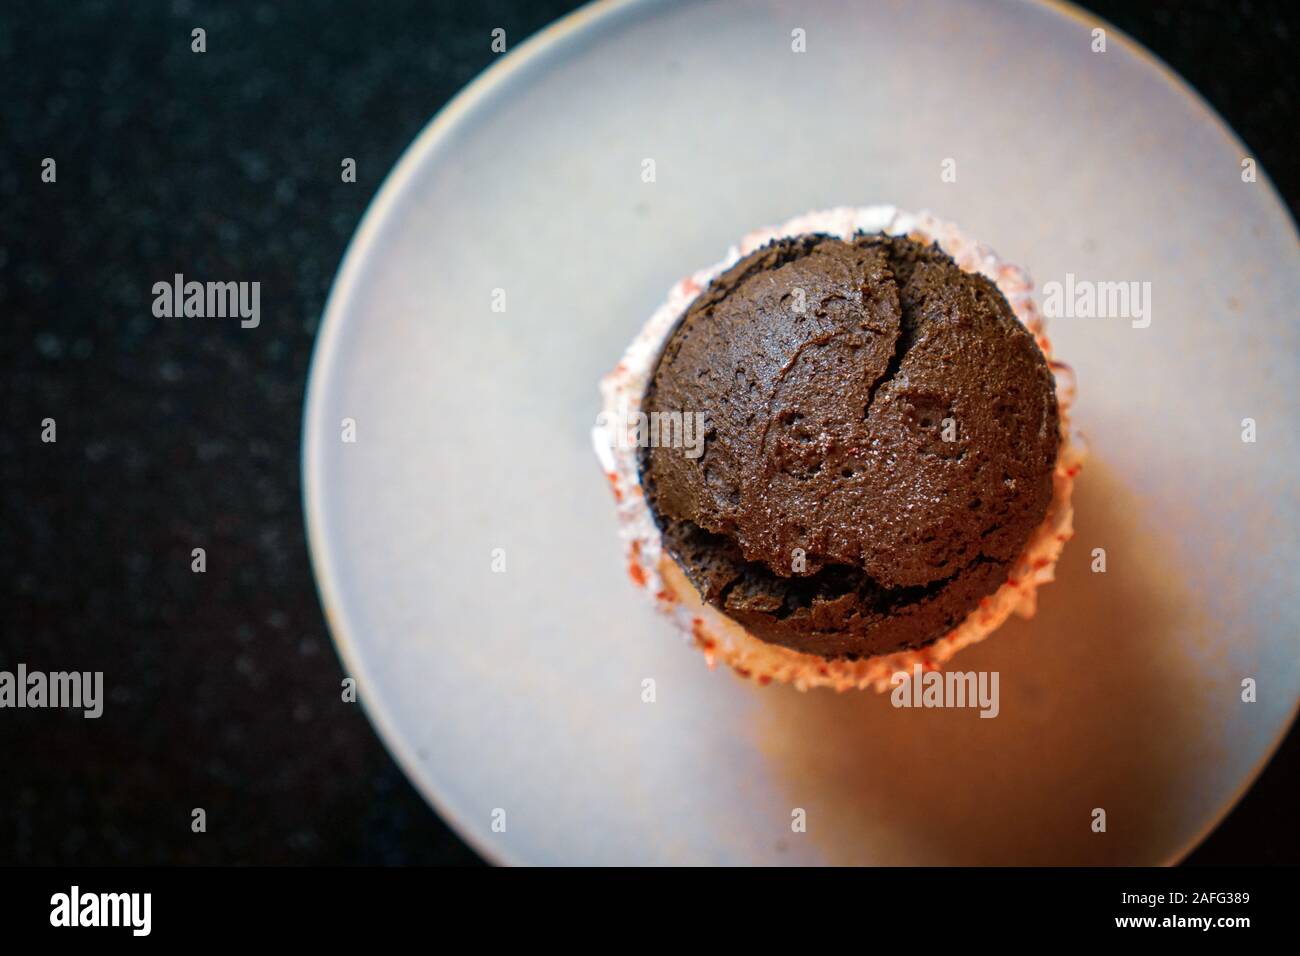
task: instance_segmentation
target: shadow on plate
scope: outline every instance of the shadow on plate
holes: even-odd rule
[[[1040,589],[1037,616],[1027,621],[1014,617],[985,642],[961,653],[948,665],[952,670],[999,671],[1000,714],[981,719],[975,709],[895,709],[887,695],[766,688],[760,708],[760,742],[793,806],[807,810],[807,838],[815,842],[827,862],[851,864],[1160,864],[1177,854],[1204,812],[1194,805],[1195,770],[1206,759],[1206,681],[1189,663],[1185,648],[1205,622],[1155,537],[1143,528],[1138,505],[1102,461],[1090,459],[1075,489],[1075,534],[1057,568],[1057,581]],[[1106,548],[1107,573],[1092,573],[1092,550]],[[1092,830],[1094,807],[1106,810],[1106,833]]]

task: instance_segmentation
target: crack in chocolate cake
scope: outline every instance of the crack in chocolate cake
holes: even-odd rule
[[[644,392],[645,412],[703,412],[707,421],[703,454],[690,458],[677,447],[644,447],[639,452],[640,484],[668,551],[703,598],[763,641],[829,659],[859,659],[923,646],[947,634],[1002,584],[1048,511],[1061,436],[1054,379],[1048,362],[997,286],[983,275],[962,269],[937,245],[880,233],[854,236],[804,235],[776,239],[723,271],[695,298],[667,339]]]

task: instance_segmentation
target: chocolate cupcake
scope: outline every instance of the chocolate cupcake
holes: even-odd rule
[[[1012,610],[1032,615],[1037,584],[1050,579],[1061,547],[1070,534],[1070,490],[1080,457],[1068,438],[1069,383],[1061,384],[1023,274],[930,216],[909,217],[887,206],[816,213],[750,236],[720,265],[680,282],[602,385],[605,405],[594,439],[619,504],[633,580],[649,588],[711,660],[724,660],[742,675],[809,686],[884,687],[895,671],[935,666],[996,628]]]

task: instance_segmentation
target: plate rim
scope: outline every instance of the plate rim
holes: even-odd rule
[[[355,678],[360,705],[385,748],[411,784],[450,829],[491,865],[533,865],[507,848],[491,844],[479,834],[432,780],[425,782],[419,773],[422,762],[380,695],[371,695],[374,684],[364,665],[344,608],[327,533],[322,490],[325,474],[322,456],[326,395],[338,342],[348,314],[346,306],[369,260],[369,248],[427,155],[500,86],[569,36],[598,25],[631,8],[664,6],[663,0],[592,0],[550,23],[482,71],[440,108],[407,146],[378,187],[347,244],[323,308],[308,367],[303,406],[300,469],[308,557],[322,613],[346,677]],[[1014,0],[1023,5],[1042,8],[1089,27],[1098,27],[1157,73],[1172,90],[1190,99],[1232,145],[1243,151],[1246,146],[1217,110],[1170,65],[1110,22],[1066,0]],[[1161,866],[1177,866],[1223,823],[1273,760],[1300,713],[1299,698],[1273,741],[1231,795],[1183,845],[1162,862]],[[1257,164],[1257,176],[1298,236],[1296,219],[1262,164]]]

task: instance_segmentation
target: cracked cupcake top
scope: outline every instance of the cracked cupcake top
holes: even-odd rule
[[[703,453],[694,458],[669,445],[641,451],[642,485],[670,552],[703,595],[764,639],[816,653],[855,657],[926,643],[941,636],[996,587],[1047,510],[1060,435],[1053,378],[1043,356],[995,286],[983,276],[963,271],[941,250],[903,237],[864,235],[848,241],[818,235],[778,240],[738,261],[694,300],[664,347],[643,399],[644,412],[703,412],[706,424]]]

